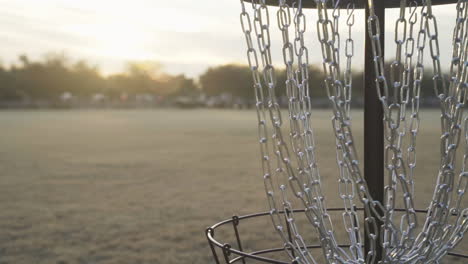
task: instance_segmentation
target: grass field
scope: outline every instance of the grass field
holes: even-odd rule
[[[0,140],[0,263],[30,264],[119,263],[213,263],[203,230],[209,225],[232,216],[266,210],[262,179],[260,173],[254,111],[186,110],[133,111],[86,111],[0,112],[1,135]],[[419,162],[417,172],[417,206],[424,209],[431,195],[438,164],[439,119],[436,111],[426,111],[423,115],[418,150]],[[337,194],[334,139],[332,138],[328,111],[315,111],[314,115],[318,146],[319,162],[323,183],[329,206],[342,206]],[[258,249],[267,246],[281,246],[267,217],[242,227],[241,232],[247,248]],[[354,123],[359,147],[362,142],[362,119],[356,111]],[[228,236],[229,232],[220,232],[217,237]]]

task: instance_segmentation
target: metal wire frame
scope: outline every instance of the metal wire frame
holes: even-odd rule
[[[216,264],[220,264],[224,263],[228,264],[235,263],[241,263],[246,264],[246,260],[253,260],[261,263],[284,264],[297,264],[297,262],[286,262],[262,256],[269,253],[282,252],[285,248],[271,248],[250,252],[244,251],[241,238],[238,227],[239,227],[241,221],[249,219],[262,217],[271,215],[269,212],[263,212],[241,216],[234,216],[230,219],[225,220],[215,224],[212,226],[207,228],[205,233]],[[219,242],[215,238],[215,231],[218,227],[232,224],[236,240],[237,248],[234,248],[231,244]],[[468,254],[452,252],[447,254],[458,259],[466,259],[468,262]],[[328,211],[337,212],[344,211],[344,208],[329,208]],[[308,245],[307,249],[318,249],[322,247],[319,245]],[[299,210],[294,210],[294,213],[304,213],[304,208]],[[221,259],[216,250],[216,248],[221,249],[222,253]],[[427,213],[427,210],[416,210],[416,213]],[[292,241],[291,233],[288,226],[289,239]],[[404,211],[404,209],[394,209],[399,212]],[[349,247],[349,245],[338,245],[341,247]],[[363,208],[355,208],[359,211],[363,211]],[[281,210],[280,214],[284,214],[285,212]]]

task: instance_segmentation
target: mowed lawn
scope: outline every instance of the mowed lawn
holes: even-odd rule
[[[130,111],[102,110],[98,111],[0,111],[0,263],[28,264],[157,263],[171,264],[192,263],[214,263],[204,234],[205,227],[232,216],[267,210],[259,161],[255,111],[207,110],[140,110]],[[417,208],[425,208],[431,196],[439,161],[439,118],[436,110],[426,110],[422,115],[421,135],[418,140],[417,197]],[[342,206],[337,194],[335,151],[329,111],[317,110],[313,114],[323,186],[329,207]],[[282,246],[267,217],[242,224],[241,233],[246,248],[253,249]],[[362,113],[357,111],[354,115],[355,134],[362,157]],[[233,243],[232,234],[221,230],[216,235],[225,242]],[[306,226],[302,230],[309,242],[314,242],[314,234]],[[335,215],[337,223],[341,222],[339,215]]]

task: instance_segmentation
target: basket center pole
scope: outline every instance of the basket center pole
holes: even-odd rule
[[[368,33],[369,27],[367,20],[369,16],[369,8],[366,4],[366,34],[365,42],[364,89],[364,146],[364,176],[368,185],[370,193],[374,200],[379,201],[383,204],[384,196],[384,140],[383,117],[383,110],[380,102],[378,98],[375,81],[374,60],[371,43]],[[380,20],[382,51],[384,55],[385,38],[384,34],[385,30],[385,12],[384,1],[374,1],[375,14],[378,16]],[[375,251],[377,261],[382,259],[382,245],[378,242]],[[370,243],[366,233],[365,238],[365,255],[370,249]],[[383,224],[379,222],[377,224],[379,227]],[[380,237],[376,240],[380,241]],[[377,221],[379,220],[374,216]]]

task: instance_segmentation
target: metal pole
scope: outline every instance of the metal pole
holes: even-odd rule
[[[371,196],[377,201],[383,202],[384,196],[384,141],[383,118],[383,110],[380,102],[378,99],[375,81],[376,77],[374,68],[373,55],[371,43],[367,32],[369,26],[366,21],[365,58],[364,73],[365,96],[364,117],[364,176],[367,182]],[[385,30],[385,1],[374,1],[375,14],[379,17],[381,32],[382,54],[384,54],[385,38],[384,34]],[[379,236],[377,239],[376,254],[376,262],[382,259],[382,247]],[[365,255],[370,249],[370,244],[367,235],[365,235]],[[369,8],[366,4],[366,20],[369,16]],[[376,224],[380,227],[382,223],[378,222]]]
[[[215,259],[216,264],[220,264],[220,262],[217,255],[215,248],[213,244],[210,240],[209,236],[210,234],[213,238],[214,236],[214,229],[210,227],[208,228],[207,228],[205,233],[210,247],[213,255],[214,261]]]
[[[235,216],[232,217],[232,222],[234,230],[237,243],[239,251],[243,252],[243,249],[239,233],[238,229],[239,221],[239,217],[235,215]],[[246,264],[246,262],[244,258],[242,258],[242,263],[245,264]]]

